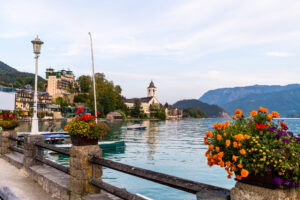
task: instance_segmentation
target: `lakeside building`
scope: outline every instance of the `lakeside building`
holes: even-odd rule
[[[183,115],[183,109],[177,108],[165,108],[166,112],[166,118],[169,119],[182,119]]]
[[[16,96],[15,97],[15,108],[24,111],[24,114],[27,115],[29,114],[30,109],[32,109],[34,105],[34,90],[20,89],[15,89]],[[46,92],[39,92],[38,90],[38,111],[41,112],[50,113],[51,111],[52,99],[50,95]]]
[[[150,105],[155,104],[160,104],[160,103],[157,99],[156,95],[157,89],[154,84],[153,81],[151,81],[147,89],[147,97],[137,98],[126,99],[125,97],[124,101],[125,105],[129,108],[131,108],[133,107],[135,102],[138,101],[142,102],[141,103],[142,110],[143,110],[145,114],[149,117],[150,115]]]
[[[55,70],[51,68],[47,68],[49,69],[46,69],[46,75],[47,85],[46,90],[52,97],[54,99],[58,97],[62,97],[64,95],[70,95],[69,89],[74,86],[75,82],[75,77],[72,71],[68,70],[54,71]]]

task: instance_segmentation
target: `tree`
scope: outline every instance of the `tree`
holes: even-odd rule
[[[126,106],[123,101],[122,99],[121,92],[121,87],[117,85],[115,86],[113,82],[106,79],[105,80],[105,75],[100,73],[96,73],[95,76],[96,84],[97,106],[97,110],[99,110],[103,116],[110,112],[120,109],[120,110],[124,110],[125,113],[126,111]],[[90,86],[88,100],[86,101],[86,105],[88,106],[90,111],[94,114],[94,94],[92,86],[91,88]]]
[[[79,95],[75,95],[74,98],[74,103],[85,103],[87,101],[88,97],[88,95],[86,94],[77,94]]]
[[[86,75],[84,75],[80,76],[77,80],[77,81],[79,85],[80,91],[83,93],[89,92],[89,90],[91,87],[91,77]]]
[[[151,104],[150,107],[150,116],[153,118],[162,119],[160,120],[165,120],[166,118],[166,114],[164,106],[163,106],[160,104]]]
[[[68,102],[66,98],[60,97],[59,97],[55,99],[55,103],[59,105],[60,105],[61,108],[68,106]]]
[[[141,102],[139,100],[135,100],[134,105],[131,110],[130,115],[131,117],[142,118],[143,118],[144,113],[141,106]]]

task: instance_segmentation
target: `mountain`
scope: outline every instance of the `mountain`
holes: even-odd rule
[[[210,104],[214,104],[222,106],[228,103],[248,96],[254,94],[264,94],[268,93],[277,92],[295,89],[300,88],[300,84],[291,84],[285,86],[273,85],[269,86],[265,85],[258,85],[242,87],[226,88],[222,88],[214,90],[211,90],[205,93],[199,100],[206,103]]]
[[[26,84],[29,84],[33,86],[34,82],[34,74],[25,72],[21,72],[6,64],[0,61],[0,84],[6,86],[11,87],[13,84],[13,87],[19,88],[23,88]],[[39,90],[43,91],[44,89],[44,84],[47,82],[43,78],[39,76],[38,78],[39,84]]]
[[[257,110],[261,106],[267,108],[271,111],[275,111],[279,112],[281,117],[300,117],[300,88],[296,88],[298,89],[293,89],[276,92],[267,93],[261,94],[251,94],[246,97],[235,100],[227,103],[221,106],[230,114],[234,114],[235,109],[242,109],[244,113],[248,113],[252,110]]]
[[[183,100],[177,101],[174,105],[173,103],[173,107],[185,109],[190,108],[198,108],[202,110],[208,117],[229,117],[225,110],[220,107],[216,105],[210,105],[206,103],[204,103],[196,99],[190,99],[188,100]]]

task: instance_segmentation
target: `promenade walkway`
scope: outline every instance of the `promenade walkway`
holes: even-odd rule
[[[46,193],[41,187],[26,175],[26,174],[27,173],[22,170],[18,169],[6,161],[1,158],[0,159],[0,187],[4,187],[5,186],[9,187],[12,192],[21,200],[53,200],[53,198],[51,198],[50,194]]]

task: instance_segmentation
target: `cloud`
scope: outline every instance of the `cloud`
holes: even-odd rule
[[[294,54],[293,53],[285,52],[267,52],[266,54],[267,56],[280,57],[285,57],[294,56]]]

